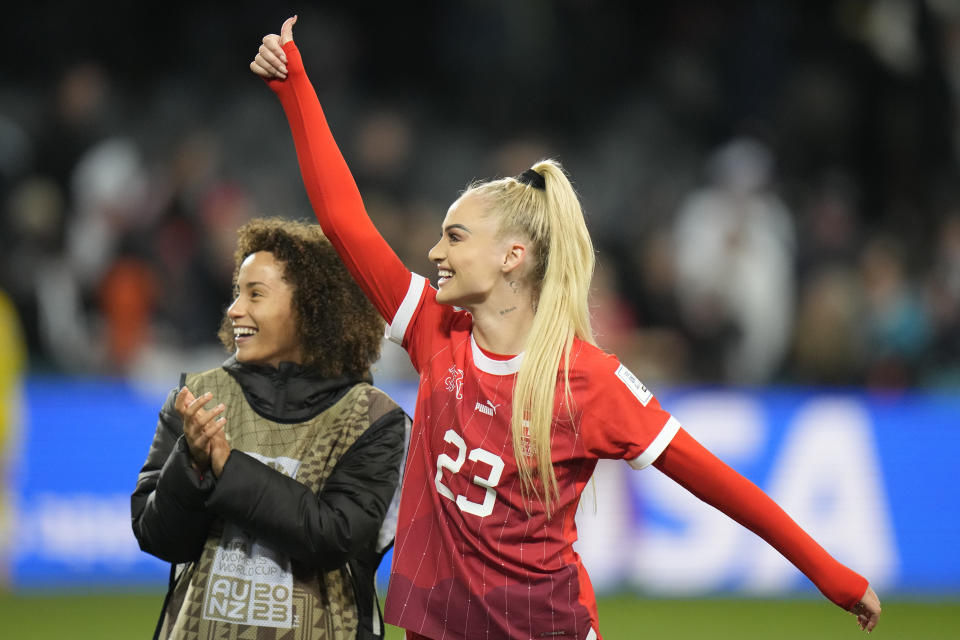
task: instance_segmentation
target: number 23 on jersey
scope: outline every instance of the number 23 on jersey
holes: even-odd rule
[[[497,498],[496,487],[500,480],[504,467],[504,462],[499,456],[481,448],[472,449],[468,452],[464,439],[453,429],[448,429],[444,435],[444,441],[456,447],[456,458],[442,452],[437,458],[435,484],[440,495],[455,502],[461,511],[481,517],[489,516],[492,512]],[[472,483],[485,489],[483,502],[473,502],[463,495],[456,495],[444,482],[444,470],[448,470],[451,475],[460,473],[466,459],[490,467],[486,476],[476,475],[472,477]],[[482,465],[474,465],[474,470],[482,470]]]

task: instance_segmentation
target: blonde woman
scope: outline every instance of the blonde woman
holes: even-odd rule
[[[385,612],[387,622],[407,629],[407,638],[599,638],[597,610],[589,578],[571,543],[577,538],[574,517],[581,492],[600,458],[622,458],[638,469],[651,465],[763,537],[802,570],[830,600],[856,614],[861,628],[872,630],[880,612],[879,601],[865,579],[834,560],[757,487],[718,460],[691,437],[627,368],[594,344],[586,300],[595,256],[576,194],[562,168],[553,161],[542,161],[516,177],[473,184],[451,205],[442,224],[441,238],[428,252],[438,271],[437,287],[407,270],[373,227],[351,175],[332,136],[293,39],[293,17],[285,22],[279,35],[268,34],[250,66],[279,96],[292,130],[301,170],[317,219],[358,283],[389,324],[388,335],[406,349],[421,378],[401,496],[398,530]]]

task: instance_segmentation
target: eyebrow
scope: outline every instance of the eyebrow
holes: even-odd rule
[[[453,229],[461,229],[467,233],[471,233],[469,229],[462,224],[456,223],[451,224],[447,225],[443,230],[445,234]]]
[[[270,288],[268,284],[264,282],[258,281],[248,281],[243,286],[244,288],[249,289],[259,285],[263,286],[269,289]],[[238,287],[239,289],[239,284]]]

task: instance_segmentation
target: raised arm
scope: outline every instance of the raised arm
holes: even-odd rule
[[[373,225],[366,212],[358,188],[330,130],[316,93],[305,71],[300,54],[293,40],[293,26],[296,16],[285,21],[279,33],[265,36],[256,57],[250,64],[251,71],[263,78],[280,99],[293,135],[300,169],[311,204],[318,221],[352,275],[387,322],[391,322],[410,284],[410,273]]]
[[[761,489],[713,455],[684,430],[680,429],[669,445],[653,464],[665,474],[705,502],[720,510],[767,541],[809,578],[828,599],[855,615],[861,628],[869,632],[876,626],[881,610],[879,600],[865,578],[835,560]]]

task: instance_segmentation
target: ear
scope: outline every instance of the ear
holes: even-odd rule
[[[528,251],[525,243],[514,241],[507,245],[507,250],[504,255],[503,263],[501,267],[502,273],[506,274],[514,271],[523,265]]]

